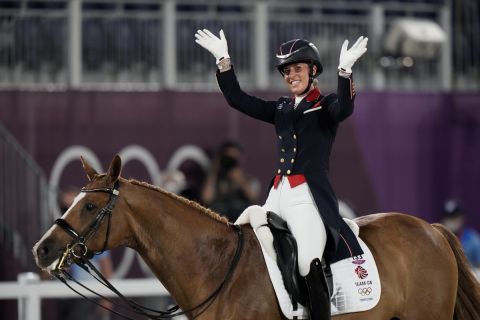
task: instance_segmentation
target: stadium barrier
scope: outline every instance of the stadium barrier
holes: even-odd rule
[[[18,274],[17,281],[4,282],[0,282],[0,300],[7,300],[16,299],[18,302],[18,320],[41,320],[41,300],[47,298],[63,299],[68,298],[79,298],[79,296],[59,281],[41,281],[38,274],[30,272]],[[165,297],[170,294],[156,278],[144,278],[140,279],[113,279],[109,281],[123,294],[127,297]],[[81,283],[83,283],[94,291],[106,297],[116,297],[116,295],[98,282],[94,281],[86,281]],[[79,288],[79,291],[89,297],[96,297],[93,293],[87,291]],[[72,285],[77,289],[78,286],[73,283]]]
[[[355,78],[366,89],[434,90],[465,89],[478,88],[478,56],[473,53],[479,45],[476,18],[468,13],[477,11],[476,0],[467,1],[458,16],[466,18],[452,24],[457,7],[442,1],[431,3],[412,2],[407,5],[400,1],[377,2],[359,1],[225,1],[213,0],[200,3],[190,0],[156,0],[144,1],[140,4],[134,1],[50,0],[36,6],[27,5],[30,1],[21,1],[9,7],[0,7],[0,86],[11,87],[60,88],[64,87],[127,90],[156,90],[160,89],[189,90],[211,90],[217,87],[213,74],[214,63],[210,54],[194,43],[194,34],[198,28],[208,28],[216,32],[221,28],[225,30],[231,55],[241,82],[247,87],[262,89],[279,89],[284,87],[275,68],[275,53],[281,42],[300,37],[312,40],[319,48],[324,69],[320,84],[325,88],[335,82],[340,47],[345,37],[353,41],[360,35],[369,35],[369,52],[355,67]],[[383,44],[388,31],[396,19],[405,17],[428,20],[437,23],[449,36],[435,59],[414,59],[390,56],[385,52]]]

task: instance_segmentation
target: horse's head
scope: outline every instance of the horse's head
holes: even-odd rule
[[[98,174],[83,157],[81,160],[89,182],[79,193],[70,207],[61,218],[56,220],[55,224],[50,228],[33,248],[33,252],[38,266],[49,271],[67,266],[73,261],[116,246],[125,239],[125,232],[128,227],[124,219],[119,216],[125,211],[123,207],[125,203],[119,196],[121,160],[117,154],[112,161],[106,174]]]

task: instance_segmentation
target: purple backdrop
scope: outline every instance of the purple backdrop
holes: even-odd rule
[[[355,114],[341,126],[332,157],[331,177],[339,197],[349,202],[360,215],[387,210],[405,212],[433,221],[437,219],[443,202],[448,197],[457,197],[465,204],[470,222],[479,228],[480,223],[476,216],[480,209],[476,197],[480,188],[480,94],[422,94],[361,92],[357,97]],[[236,139],[245,146],[247,170],[259,178],[264,189],[274,171],[275,159],[274,155],[275,141],[274,130],[267,124],[250,119],[228,107],[219,93],[187,93],[167,91],[155,92],[99,92],[78,91],[56,92],[1,91],[0,96],[0,120],[33,156],[49,176],[53,164],[63,149],[74,144],[84,145],[95,151],[105,168],[114,154],[128,144],[139,144],[150,150],[163,170],[173,152],[181,145],[192,143],[210,151],[225,139]],[[70,183],[69,179],[83,182],[83,174],[79,166],[72,164],[62,179],[62,184]],[[123,175],[144,179],[148,178],[143,167],[128,162]],[[275,98],[280,94],[275,92],[257,92],[258,97]]]
[[[377,212],[396,211],[413,214],[432,222],[438,219],[443,201],[449,197],[456,197],[464,203],[469,223],[478,229],[480,225],[480,205],[477,199],[480,189],[480,94],[422,94],[361,92],[357,97],[355,114],[341,126],[332,156],[331,178],[338,196],[349,203],[360,215]],[[276,140],[272,126],[248,118],[229,108],[219,93],[185,93],[168,91],[143,93],[70,91],[60,92],[0,91],[0,120],[38,162],[48,177],[56,160],[65,149],[74,144],[84,145],[94,151],[105,169],[113,156],[127,145],[136,144],[143,146],[152,153],[162,170],[172,155],[181,145],[192,144],[213,151],[224,139],[235,139],[242,143],[246,152],[246,170],[258,177],[265,190],[276,164],[274,154]],[[0,280],[14,280],[19,268],[7,252],[0,247]],[[62,176],[61,185],[83,185],[85,180],[79,161],[68,165]],[[134,161],[125,164],[123,176],[149,180],[145,168]],[[16,311],[15,303],[2,303],[2,309],[13,317]],[[280,93],[262,92],[256,95],[266,98],[276,98]],[[134,265],[128,275],[139,275],[139,265]],[[44,313],[54,311],[52,307],[44,309]]]

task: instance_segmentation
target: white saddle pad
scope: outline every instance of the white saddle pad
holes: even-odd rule
[[[378,271],[371,251],[361,239],[357,237],[365,254],[360,258],[348,258],[337,262],[331,265],[331,269],[333,276],[333,295],[331,299],[331,316],[349,313],[366,311],[376,306],[379,301],[381,294],[381,286]],[[262,251],[273,286],[283,314],[289,319],[308,319],[307,310],[301,305],[294,311],[289,295],[286,290],[284,284],[280,271],[275,260],[267,252],[262,243],[263,239],[258,238],[262,246]],[[263,228],[262,233],[269,228]],[[259,236],[254,228],[255,233]]]

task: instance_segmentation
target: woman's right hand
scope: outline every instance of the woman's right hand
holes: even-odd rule
[[[216,36],[207,29],[198,30],[194,37],[196,38],[195,42],[210,52],[216,59],[217,64],[223,59],[230,58],[228,51],[228,47],[226,39],[223,30],[219,31],[220,39]]]

